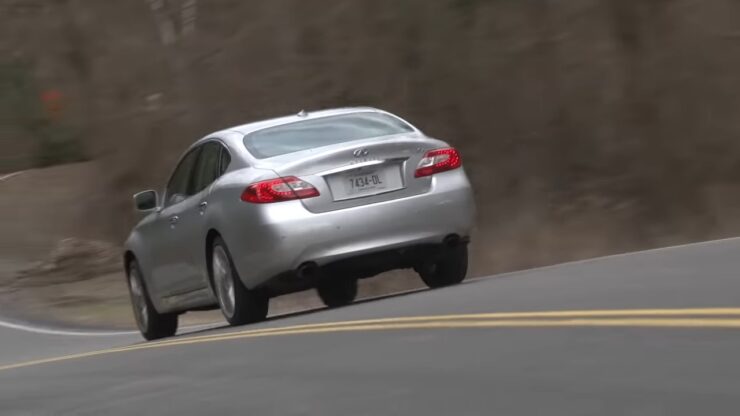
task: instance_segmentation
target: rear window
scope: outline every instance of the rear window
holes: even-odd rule
[[[413,132],[413,128],[399,119],[386,114],[374,112],[361,112],[301,121],[279,126],[272,127],[256,131],[245,136],[244,143],[249,152],[256,158],[267,158],[304,150],[362,139]]]

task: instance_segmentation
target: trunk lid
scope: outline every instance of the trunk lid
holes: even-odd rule
[[[292,153],[260,161],[257,167],[271,169],[281,176],[296,176],[310,183],[319,190],[320,196],[301,200],[306,209],[316,213],[325,212],[371,204],[421,194],[429,191],[431,184],[431,178],[414,178],[414,171],[427,150],[446,146],[443,142],[425,137],[418,134],[405,134],[403,135],[354,141]]]

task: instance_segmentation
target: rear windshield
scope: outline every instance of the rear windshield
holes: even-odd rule
[[[304,150],[362,139],[412,132],[413,128],[399,119],[386,114],[374,112],[360,112],[295,122],[289,124],[272,127],[256,131],[245,136],[244,143],[249,152],[256,158],[267,158]]]

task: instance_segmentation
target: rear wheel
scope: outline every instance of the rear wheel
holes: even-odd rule
[[[463,281],[467,274],[468,260],[468,251],[466,245],[462,245],[446,249],[442,255],[432,262],[426,263],[416,268],[416,270],[425,284],[431,288],[437,288],[457,284]]]
[[[148,293],[144,284],[140,269],[136,261],[132,260],[129,264],[128,269],[128,283],[135,319],[138,327],[143,337],[148,340],[153,340],[171,336],[176,333],[178,325],[178,315],[175,313],[169,313],[161,314],[156,311],[151,301]]]
[[[260,321],[266,318],[268,311],[269,299],[264,293],[247,289],[242,282],[233,264],[229,251],[221,238],[217,237],[214,241],[212,248],[211,272],[214,287],[222,313],[230,325],[241,325]]]
[[[320,283],[317,287],[317,291],[319,296],[325,305],[329,307],[337,307],[346,305],[351,303],[356,299],[358,288],[358,279],[348,278],[342,279],[331,279]]]

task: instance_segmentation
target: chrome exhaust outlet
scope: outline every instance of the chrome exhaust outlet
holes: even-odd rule
[[[304,279],[315,277],[318,273],[318,265],[314,262],[305,262],[299,266],[296,270],[296,274],[299,278]]]
[[[456,234],[452,234],[447,236],[446,236],[443,241],[444,245],[449,248],[453,248],[458,246],[463,243],[463,239],[458,235]]]

